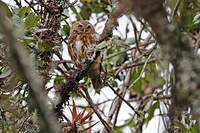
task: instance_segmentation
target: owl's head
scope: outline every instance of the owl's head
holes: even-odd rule
[[[72,26],[71,31],[70,29],[70,33],[74,34],[74,33],[78,34],[76,33],[81,34],[94,34],[95,32],[95,30],[91,23],[88,23],[90,22],[83,20],[82,20],[75,22]]]

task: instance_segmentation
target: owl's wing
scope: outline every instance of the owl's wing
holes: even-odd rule
[[[89,69],[88,74],[88,75],[91,79],[93,86],[95,90],[100,90],[103,86],[101,76],[101,60],[102,60],[101,56],[98,56],[96,60],[94,62]]]
[[[70,56],[72,61],[74,62],[72,63],[75,63],[76,57],[74,49],[75,43],[74,45],[75,42],[72,36],[69,36],[68,41],[68,52]]]

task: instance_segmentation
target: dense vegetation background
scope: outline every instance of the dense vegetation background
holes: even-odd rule
[[[199,133],[200,111],[200,61],[199,57],[200,37],[200,0],[153,0],[149,1],[143,0],[76,0],[72,1],[64,0],[13,0],[14,5],[9,4],[10,1],[4,1],[0,0],[0,133],[32,133],[43,132],[53,133],[62,132],[66,133],[83,132],[111,132],[115,133],[126,132],[131,132],[142,133],[144,128],[157,116],[157,132],[190,133]],[[94,52],[97,55],[91,58],[79,68],[74,68],[68,56],[66,48],[67,44],[67,39],[72,23],[82,19],[90,21],[94,26],[99,37],[98,45]],[[98,54],[103,56],[102,63],[102,71],[101,76],[103,80],[104,86],[99,92],[94,92],[90,79],[86,78],[86,72]],[[88,105],[83,104],[83,101],[87,101]],[[122,111],[124,114],[120,115]],[[123,115],[125,119],[122,120]]]

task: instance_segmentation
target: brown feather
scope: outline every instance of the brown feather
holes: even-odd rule
[[[72,25],[72,27],[70,31],[70,34],[68,38],[68,51],[72,61],[76,67],[80,66],[80,64],[84,63],[88,57],[90,53],[89,54],[88,46],[93,45],[96,43],[95,30],[93,26],[88,22],[83,20],[80,20]],[[89,69],[88,73],[88,77],[90,77],[93,85],[94,89],[98,90],[102,88],[102,82],[100,74],[101,74],[101,58],[100,55],[94,63],[93,63]]]
[[[100,74],[101,74],[101,57],[99,56],[96,61],[92,64],[88,72],[88,75],[91,79],[93,86],[95,90],[100,90],[102,87],[102,82]]]

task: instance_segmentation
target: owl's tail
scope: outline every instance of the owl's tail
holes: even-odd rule
[[[95,90],[100,90],[102,87],[102,81],[100,76],[99,76],[95,78],[91,78],[92,83]]]
[[[101,76],[101,57],[99,57],[101,56],[97,57],[96,61],[92,64],[88,72],[88,75],[91,79],[93,86],[95,90],[100,90],[103,86],[101,78],[100,74]]]

